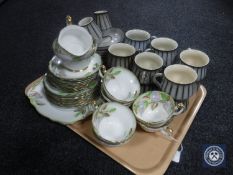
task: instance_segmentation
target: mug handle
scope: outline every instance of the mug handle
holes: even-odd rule
[[[173,115],[175,117],[183,112],[185,108],[185,105],[183,103],[179,103],[175,106],[176,112],[173,112],[172,116]]]
[[[150,40],[151,39],[152,40],[158,38],[155,36],[151,36]]]
[[[154,51],[150,48],[149,48],[144,51],[146,52],[152,52]]]
[[[161,91],[161,83],[156,79],[159,77],[163,77],[163,73],[157,73],[152,77],[152,81]]]
[[[104,74],[107,72],[106,67],[105,65],[102,65],[99,70],[99,76],[103,79],[104,78]]]

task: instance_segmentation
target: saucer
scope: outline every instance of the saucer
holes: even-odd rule
[[[131,110],[127,107],[118,103],[112,102],[108,102],[110,103],[105,103],[100,106],[94,113],[92,119],[93,132],[97,137],[98,138],[106,144],[111,146],[112,145],[119,145],[127,142],[133,135],[135,131],[136,127],[136,120]]]
[[[26,95],[27,95],[32,105],[34,106],[38,113],[39,113],[43,116],[53,121],[63,124],[71,124],[84,119],[88,117],[95,109],[95,107],[103,102],[100,98],[96,100],[96,105],[94,104],[90,104],[79,108],[75,107],[70,108],[60,107],[55,105],[48,101],[46,97],[44,92],[43,79],[41,79],[38,83],[34,84],[33,85],[28,91]]]
[[[124,37],[124,34],[122,30],[118,28],[111,28],[105,31],[103,31],[103,38],[98,47],[98,50],[104,50],[106,49],[111,45],[115,43],[119,43],[123,41]]]
[[[62,64],[61,60],[56,56],[54,56],[51,60],[49,64],[49,71],[53,73],[56,76],[63,79],[82,79],[86,78],[91,75],[92,75],[98,71],[100,66],[102,65],[102,61],[100,56],[98,54],[94,54],[94,55],[90,57],[90,61],[88,65],[78,71],[71,71],[64,67]]]

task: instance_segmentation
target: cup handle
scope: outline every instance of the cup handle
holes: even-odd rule
[[[161,91],[161,83],[158,83],[160,82],[156,79],[159,77],[163,77],[163,73],[157,73],[152,77],[152,81]]]
[[[72,25],[72,17],[69,15],[67,15],[66,18],[66,23],[67,27],[68,25]]]
[[[152,52],[154,51],[150,48],[149,48],[144,51],[146,52]]]
[[[172,112],[174,113],[171,115],[175,116],[175,117],[183,112],[185,108],[185,105],[183,103],[179,103],[175,106],[176,112]]]
[[[97,49],[97,43],[96,39],[93,38],[93,43],[92,48],[94,51],[95,53]]]
[[[106,69],[105,65],[102,65],[99,70],[99,76],[103,79],[104,78],[104,74],[107,72]]]
[[[151,36],[151,40],[158,38],[155,36]]]

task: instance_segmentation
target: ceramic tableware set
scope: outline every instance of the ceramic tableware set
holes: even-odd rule
[[[121,29],[112,27],[111,19],[110,19],[108,11],[104,10],[102,10],[94,12],[94,18],[92,17],[85,17],[78,22],[78,25],[88,30],[88,31],[97,42],[98,47],[97,49],[97,53],[99,53],[102,57],[105,63],[105,59],[107,51],[109,46],[115,43],[118,43],[123,41],[124,35],[123,31]]]
[[[48,71],[39,82],[32,87],[27,95],[39,113],[55,121],[65,124],[70,124],[83,119],[93,113],[92,118],[92,129],[95,136],[101,144],[109,146],[115,146],[123,144],[129,141],[135,132],[137,123],[141,128],[147,132],[160,132],[169,139],[175,140],[172,136],[172,131],[168,126],[174,117],[184,112],[187,107],[189,98],[197,92],[201,80],[205,79],[209,58],[204,52],[193,49],[188,49],[181,52],[178,56],[179,60],[179,64],[174,64],[177,56],[178,43],[171,38],[151,36],[149,32],[139,29],[132,29],[123,34],[122,30],[113,28],[107,11],[102,10],[94,12],[94,17],[86,17],[80,20],[77,25],[73,25],[70,15],[67,18],[67,26],[60,31],[59,36],[53,41],[53,48],[55,55],[49,62]],[[101,54],[105,61],[102,65]]]

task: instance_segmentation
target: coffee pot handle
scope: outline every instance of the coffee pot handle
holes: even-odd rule
[[[161,83],[156,79],[159,77],[163,77],[163,73],[157,73],[152,77],[152,81],[161,91]]]

